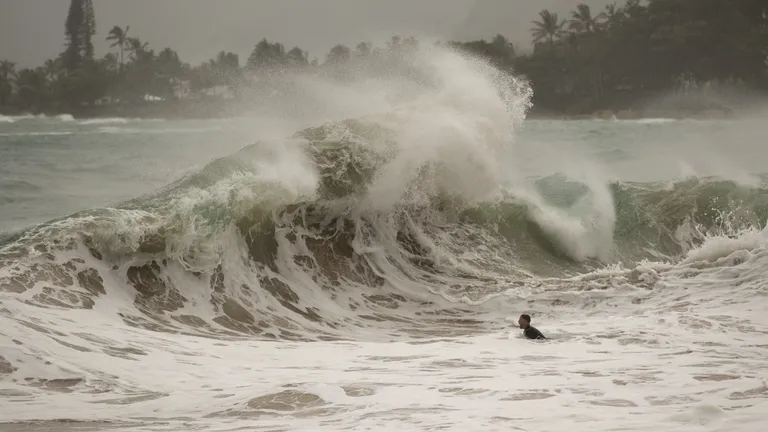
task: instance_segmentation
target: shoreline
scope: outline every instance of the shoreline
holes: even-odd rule
[[[100,106],[90,106],[67,110],[51,110],[29,111],[7,110],[0,106],[0,116],[14,117],[43,115],[49,117],[69,115],[78,120],[113,118],[148,120],[201,120],[234,118],[260,114],[252,110],[246,109],[241,102],[229,100],[186,100],[140,104]],[[587,120],[647,120],[658,119],[681,120],[725,120],[742,117],[731,111],[725,109],[693,110],[659,109],[640,109],[602,110],[584,114],[570,114],[549,110],[534,108],[526,114],[526,120],[582,121]]]

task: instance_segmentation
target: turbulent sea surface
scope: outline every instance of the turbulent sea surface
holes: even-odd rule
[[[297,79],[296,88],[314,103],[293,117],[304,98],[276,107],[274,115],[224,120],[180,121],[51,117],[0,117],[0,430],[164,430],[589,431],[760,431],[768,429],[768,244],[767,125],[757,121],[525,121],[531,89],[455,53],[433,50],[400,75],[356,80],[354,85]],[[529,313],[548,341],[525,341],[515,323],[520,313]]]

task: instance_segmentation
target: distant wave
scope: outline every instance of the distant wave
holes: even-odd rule
[[[0,114],[0,123],[13,123],[21,121],[45,121],[49,122],[53,121],[65,123],[74,123],[85,126],[93,126],[113,124],[126,124],[134,122],[162,122],[167,120],[161,119],[123,118],[119,117],[101,118],[75,119],[73,115],[69,114],[62,114],[54,116],[47,116],[43,114],[37,115],[4,116]]]
[[[131,120],[126,118],[91,118],[93,119],[88,119],[80,121],[79,120],[79,124],[84,125],[92,125],[113,124],[125,124],[131,122]]]
[[[205,127],[197,128],[193,127],[181,128],[155,128],[151,129],[147,128],[137,128],[114,126],[102,126],[97,129],[97,133],[110,134],[172,134],[199,133],[212,132],[222,130],[219,128]]]
[[[52,131],[48,132],[26,132],[4,133],[0,132],[0,136],[9,136],[7,137],[16,136],[64,136],[71,135],[75,132],[67,131]]]
[[[79,121],[79,125],[94,125],[117,124],[126,124],[136,122],[162,122],[166,120],[162,119],[152,119],[132,118],[128,118],[114,117],[112,118],[94,118],[86,119]]]
[[[62,114],[52,117],[47,116],[44,114],[40,114],[36,115],[26,114],[27,115],[11,116],[6,116],[0,115],[0,123],[12,123],[20,121],[39,120],[54,120],[64,122],[72,122],[76,119],[70,114]]]
[[[645,119],[640,119],[624,120],[626,121],[641,124],[660,124],[673,123],[678,121],[677,119],[667,118],[643,118]]]

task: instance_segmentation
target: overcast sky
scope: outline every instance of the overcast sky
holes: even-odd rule
[[[108,46],[104,39],[114,25],[131,25],[130,36],[138,37],[157,50],[169,46],[178,51],[183,61],[197,64],[214,56],[222,49],[240,54],[242,64],[258,40],[265,37],[284,44],[288,50],[296,45],[310,52],[310,58],[324,59],[328,50],[338,42],[353,46],[360,41],[378,41],[386,39],[395,33],[458,40],[489,38],[498,33],[504,34],[521,48],[526,49],[530,46],[530,23],[541,9],[548,8],[566,18],[580,1],[599,9],[613,0],[93,0],[97,24],[96,49],[99,56],[107,52]],[[8,59],[23,67],[36,66],[55,56],[62,50],[64,42],[64,24],[69,4],[69,0],[0,0],[0,59]]]

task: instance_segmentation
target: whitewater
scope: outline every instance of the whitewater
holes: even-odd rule
[[[340,76],[282,75],[273,84],[277,95],[238,118],[202,120],[78,119],[68,116],[0,116],[0,431],[232,431],[239,430],[504,431],[760,431],[768,428],[768,288],[768,192],[764,122],[749,120],[562,121],[525,119],[534,90],[522,78],[507,75],[476,59],[441,47],[423,47],[415,53],[352,66]],[[547,341],[524,340],[516,319],[527,312]]]

